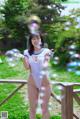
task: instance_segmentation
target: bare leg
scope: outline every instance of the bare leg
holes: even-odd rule
[[[48,105],[49,99],[51,95],[51,91],[49,83],[47,86],[45,82],[45,85],[44,83],[41,85],[45,87],[44,94],[43,99],[42,97],[43,102],[41,106],[42,108],[42,119],[50,119],[50,115],[48,109]]]
[[[28,95],[30,107],[30,119],[35,119],[36,117],[36,110],[38,97],[38,93],[39,93],[37,88],[35,86],[32,81],[34,80],[32,79],[30,79],[28,85]]]

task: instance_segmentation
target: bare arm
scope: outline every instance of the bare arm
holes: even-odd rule
[[[53,58],[54,51],[53,53],[54,50],[52,49],[50,50],[49,51],[49,52],[45,54],[45,60],[49,61],[52,57]]]
[[[30,69],[30,64],[29,66],[28,58],[26,57],[24,57],[23,62],[25,69],[28,70]]]

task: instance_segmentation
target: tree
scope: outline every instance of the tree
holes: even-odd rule
[[[55,41],[54,40],[53,38],[55,33],[54,30],[55,32],[55,27],[52,28],[52,25],[56,25],[54,24],[57,23],[61,21],[62,23],[63,19],[60,15],[62,10],[64,10],[64,8],[60,3],[56,2],[53,0],[54,1],[50,0],[35,0],[35,1],[32,8],[27,11],[31,14],[36,14],[37,15],[41,18],[42,24],[41,25],[41,29],[42,33],[47,35],[45,38],[47,43],[48,43],[50,48],[54,47],[52,45],[54,44],[51,44]],[[51,30],[49,29],[54,29],[52,30],[54,32],[51,32]]]
[[[28,1],[25,5],[24,2],[25,4],[25,0],[10,0],[12,1],[8,0],[7,0],[4,5],[5,6],[1,6],[4,8],[0,10],[0,13],[4,15],[4,20],[5,28],[7,31],[7,28],[10,34],[11,38],[11,39],[13,43],[12,45],[15,45],[12,47],[16,47],[16,43],[20,43],[21,47],[22,47],[26,44],[24,44],[26,39],[25,38],[25,33],[26,25],[24,23],[24,17],[25,9],[28,9],[28,4],[27,6]],[[9,41],[10,40],[7,41],[8,43]],[[4,34],[3,32],[2,34]],[[6,40],[6,38],[4,39]]]
[[[41,24],[42,29],[42,33],[43,31],[48,32],[51,27],[52,24],[60,21],[61,20],[60,17],[61,10],[65,8],[59,3],[57,3],[53,0],[54,1],[50,0],[43,0],[45,1],[39,0],[26,0],[28,1],[24,0],[7,0],[4,5],[2,10],[1,11],[2,14],[4,14],[5,22],[4,20],[5,24],[5,28],[8,28],[9,32],[10,30],[10,35],[12,38],[10,39],[14,39],[13,40],[16,45],[16,42],[21,44],[21,47],[25,47],[26,41],[26,35],[28,35],[27,22],[28,17],[32,14],[38,15],[41,18],[42,22],[42,26]],[[49,40],[47,40],[49,44],[51,44],[51,42],[49,43]]]
[[[58,30],[57,34],[58,32],[58,34],[55,39],[55,54],[59,56],[60,58],[60,64],[62,64],[66,65],[67,62],[69,62],[70,58],[68,47],[71,45],[75,44],[77,48],[77,51],[79,54],[80,50],[80,9],[73,9],[70,14],[69,16],[64,16],[65,22],[63,23],[60,22],[59,26],[58,24],[55,24],[57,28],[56,30]]]

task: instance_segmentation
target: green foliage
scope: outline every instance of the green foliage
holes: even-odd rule
[[[65,2],[69,0],[53,0],[56,2],[60,3],[61,2]]]
[[[62,17],[63,21],[61,22],[51,24],[51,27],[49,24],[49,28],[47,25],[47,35],[48,33],[47,37],[47,41],[50,47],[55,49],[55,55],[58,55],[60,59],[60,64],[66,65],[66,63],[70,60],[69,57],[70,57],[68,53],[68,46],[72,44],[75,44],[78,48],[78,54],[80,51],[80,47],[79,49],[80,45],[79,46],[80,42],[80,28],[76,28],[76,25],[80,24],[76,21],[77,17],[80,17],[79,10],[80,12],[80,9],[76,9],[78,10],[72,10],[70,15],[68,16],[66,16]],[[65,29],[68,28],[67,30]]]
[[[2,32],[0,32],[1,36],[4,36],[2,37],[1,38],[6,41],[7,39],[8,45],[5,47],[9,47],[10,41],[11,39],[13,44],[13,40],[15,40],[15,44],[19,43],[20,45],[21,43],[24,48],[25,46],[26,39],[25,34],[27,31],[27,24],[25,23],[26,17],[26,15],[24,15],[26,11],[27,9],[28,11],[29,3],[28,5],[29,0],[25,1],[26,0],[19,0],[21,1],[15,0],[15,1],[13,0],[9,1],[11,0],[7,0],[4,5],[4,6],[1,7],[4,9],[0,9],[0,13],[4,15],[4,22],[5,26],[3,27],[2,28]],[[4,32],[3,28],[4,29],[7,31],[7,29],[9,30],[9,34],[8,35],[7,33],[5,37]]]
[[[77,44],[79,52],[80,50],[80,28],[78,28],[74,27],[78,24],[76,20],[77,17],[80,17],[80,9],[75,10],[75,9],[72,10],[70,15],[68,16],[60,16],[62,10],[64,10],[64,7],[60,4],[60,0],[45,0],[47,1],[39,0],[35,0],[33,3],[33,0],[12,0],[7,0],[4,6],[1,6],[4,8],[0,10],[1,15],[2,14],[4,14],[4,20],[0,22],[1,29],[0,32],[0,39],[2,39],[4,44],[6,41],[6,51],[9,47],[9,49],[13,46],[14,47],[18,48],[18,47],[22,48],[26,48],[26,43],[27,37],[29,32],[27,26],[27,19],[31,14],[35,14],[39,16],[40,17],[42,21],[41,28],[42,33],[45,34],[45,33],[48,35],[45,35],[45,42],[47,42],[49,47],[55,49],[55,54],[59,55],[60,57],[60,64],[64,64],[64,66],[68,60],[69,62],[69,57],[67,54],[67,47],[71,44]],[[66,25],[65,24],[67,21],[70,22],[70,26]],[[70,30],[65,30],[65,26],[70,28],[68,29]],[[11,39],[13,44],[11,45],[10,44],[11,41]],[[16,44],[21,44],[19,45],[16,47]],[[4,48],[4,47],[5,46],[1,47]],[[64,60],[64,63],[63,62]]]
[[[55,3],[55,2],[51,0],[51,1],[46,0],[46,2],[42,1],[34,0],[36,1],[30,0],[18,0],[20,1],[16,0],[15,1],[13,0],[7,0],[0,10],[0,13],[4,15],[4,27],[1,28],[0,36],[3,41],[2,40],[3,44],[7,41],[7,44],[6,48],[12,46],[10,47],[14,46],[15,48],[15,45],[14,44],[21,44],[21,47],[26,47],[26,42],[27,38],[25,37],[27,37],[29,32],[27,26],[27,18],[32,14],[38,15],[41,18],[42,22],[41,28],[42,32],[47,32],[47,31],[49,28],[49,23],[51,27],[51,23],[52,24],[57,21],[59,21],[61,10],[65,8],[63,7],[59,3]],[[53,37],[51,35],[50,39],[48,36],[49,40]],[[12,45],[10,45],[11,39],[12,41]],[[52,44],[51,40],[49,44],[49,45]],[[14,42],[13,40],[15,40],[15,43]],[[8,34],[7,32],[8,29]],[[53,6],[54,4],[54,8]]]
[[[61,119],[61,116],[59,116],[53,115],[55,116],[51,116],[50,119]],[[37,114],[36,117],[37,119],[41,119],[41,115]]]
[[[53,116],[49,119],[61,119],[61,116]]]

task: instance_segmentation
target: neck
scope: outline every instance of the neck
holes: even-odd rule
[[[38,51],[41,50],[41,47],[39,48],[34,47],[34,51]]]

